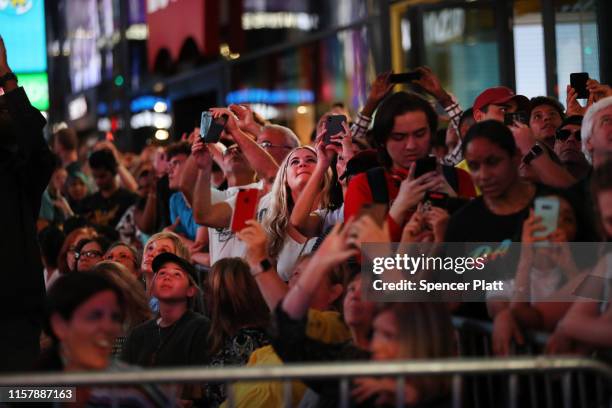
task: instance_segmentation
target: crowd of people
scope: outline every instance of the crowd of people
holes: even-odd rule
[[[258,366],[283,363],[448,358],[459,356],[451,317],[457,315],[493,322],[493,352],[508,356],[512,343],[524,343],[527,329],[550,332],[546,352],[605,356],[612,345],[612,308],[608,308],[610,257],[599,252],[590,265],[577,265],[569,251],[538,250],[514,263],[506,287],[515,288],[474,303],[434,302],[377,303],[365,298],[361,271],[362,243],[496,243],[501,247],[512,242],[604,242],[612,238],[612,88],[589,79],[589,99],[581,104],[574,89],[568,86],[565,107],[549,96],[526,97],[501,86],[482,90],[470,107],[462,107],[428,67],[419,67],[410,92],[395,91],[388,72],[375,77],[364,107],[354,118],[340,103],[319,118],[310,144],[303,144],[290,128],[268,122],[244,105],[210,108],[212,118],[226,121],[218,143],[205,143],[198,128],[165,146],[151,144],[137,154],[119,151],[111,141],[103,140],[90,147],[81,144],[74,129],[60,129],[47,142],[42,135],[44,120],[11,75],[4,46],[0,43],[0,175],[3,272],[0,276],[0,299],[5,311],[0,352],[6,359],[5,370],[82,371],[181,366]],[[147,405],[224,406],[229,385],[212,383],[173,388],[141,386],[123,391],[118,398]],[[451,402],[448,378],[406,378],[403,398],[408,407],[443,407]],[[242,407],[283,405],[283,386],[274,382],[232,383],[235,404]],[[360,378],[352,382],[350,396],[357,406],[394,404],[396,384],[393,379]],[[332,381],[292,382],[292,403],[297,406],[337,406],[339,385]],[[602,277],[600,302],[547,302],[560,291],[571,292],[589,275]],[[545,235],[542,218],[533,211],[535,199],[552,196],[559,204],[557,227]],[[246,190],[255,190],[258,204],[239,230],[234,225]],[[95,405],[107,402],[114,391],[101,388],[82,388],[77,398]],[[336,134],[328,134],[329,118],[339,114],[348,118]],[[429,192],[445,193],[446,206],[423,204]],[[423,173],[417,168],[429,158],[433,165]],[[495,262],[512,263],[502,250]]]

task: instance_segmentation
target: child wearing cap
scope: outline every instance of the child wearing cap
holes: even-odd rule
[[[207,318],[190,310],[189,303],[200,291],[196,283],[195,274],[195,268],[187,261],[172,253],[162,253],[153,260],[152,266],[154,273],[152,289],[152,293],[159,301],[159,314],[154,318],[136,327],[129,334],[121,358],[125,362],[146,367],[163,367],[176,366],[203,365],[207,363],[209,357],[207,351],[207,339],[210,323]],[[187,389],[183,389],[182,398],[189,399],[194,398]]]

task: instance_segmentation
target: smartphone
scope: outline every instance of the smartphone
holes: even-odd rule
[[[208,132],[212,121],[212,113],[209,111],[204,111],[201,113],[200,130],[200,136],[203,140],[204,139]]]
[[[588,92],[586,83],[589,78],[589,74],[585,72],[579,73],[570,73],[570,84],[573,89],[577,92],[577,99],[588,99],[589,95],[589,90]]]
[[[203,112],[201,125],[200,132],[201,137],[205,143],[217,143],[220,139],[221,133],[225,127],[228,118],[225,114],[217,118],[213,118],[211,112]],[[210,116],[210,121],[207,117],[206,122],[208,124],[207,128],[202,127],[205,121],[204,114],[207,113],[209,114],[206,116]]]
[[[326,132],[323,138],[324,145],[331,144],[331,136],[332,136],[344,131],[342,123],[346,121],[346,115],[329,115],[326,120]]]
[[[358,213],[356,218],[358,219],[366,215],[370,216],[374,220],[378,226],[382,227],[386,219],[388,208],[387,204],[377,203],[367,203],[362,206]]]
[[[523,111],[519,111],[517,112],[509,113],[505,113],[504,116],[504,125],[509,126],[514,125],[515,121],[528,125],[529,120],[528,119],[527,113]]]
[[[438,207],[444,209],[448,209],[448,201],[449,197],[447,193],[434,191],[427,191],[424,197],[423,202],[426,207]]]
[[[434,171],[437,169],[437,162],[435,156],[429,156],[424,158],[416,160],[416,166],[414,176],[415,179],[421,176],[426,173]]]
[[[539,237],[547,236],[548,235],[556,230],[558,226],[559,208],[560,206],[558,197],[537,197],[534,202],[534,213],[542,218],[542,223],[545,229],[541,231],[534,232],[534,236]]]
[[[410,71],[408,72],[395,74],[391,74],[389,77],[389,81],[392,83],[410,83],[415,80],[417,80],[421,78],[421,73],[417,71]]]
[[[238,232],[246,227],[246,221],[254,219],[257,209],[259,189],[242,189],[237,193],[235,206],[231,222],[231,232]]]

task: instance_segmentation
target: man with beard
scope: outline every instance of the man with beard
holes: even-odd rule
[[[581,132],[582,116],[575,115],[566,118],[556,132],[554,144],[554,150],[564,167],[578,180],[582,179],[589,172],[590,166],[582,151],[581,140]]]
[[[0,239],[0,257],[4,263],[0,276],[0,307],[3,312],[0,321],[2,332],[0,336],[0,371],[28,370],[38,356],[44,288],[43,270],[40,253],[36,238],[36,222],[39,213],[42,195],[49,181],[53,168],[53,157],[42,135],[42,130],[46,123],[39,111],[32,107],[23,88],[17,86],[17,77],[9,69],[4,42],[0,36],[0,89],[5,94],[0,97],[0,189],[2,196],[0,203],[0,228],[3,232]]]

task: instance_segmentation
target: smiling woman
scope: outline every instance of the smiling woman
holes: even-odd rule
[[[119,370],[129,368],[111,360],[114,341],[121,331],[124,316],[122,312],[126,305],[122,291],[110,280],[98,273],[84,272],[64,275],[58,279],[47,294],[44,325],[45,332],[51,339],[51,346],[43,352],[35,368],[46,371],[68,371]],[[173,406],[172,398],[156,386],[143,386],[139,388],[108,389],[79,387],[76,392],[76,401],[84,406],[109,406],[109,401],[113,401],[122,407],[130,400],[130,406],[154,406],[158,407]]]

